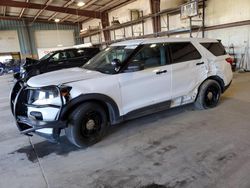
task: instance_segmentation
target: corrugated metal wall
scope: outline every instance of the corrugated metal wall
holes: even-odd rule
[[[0,20],[0,30],[17,30],[20,46],[22,56],[31,56],[36,57],[37,55],[37,50],[35,44],[35,39],[34,35],[35,31],[40,30],[74,30],[74,32],[75,44],[79,44],[83,42],[79,36],[80,28],[80,26],[74,25],[57,24],[53,23],[42,23],[38,22],[32,23],[25,22],[24,20]]]

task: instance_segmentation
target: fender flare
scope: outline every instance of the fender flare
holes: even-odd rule
[[[222,78],[216,75],[212,76],[210,76],[207,78],[199,85],[197,94],[195,98],[195,102],[198,96],[200,91],[200,87],[202,86],[205,81],[210,80],[214,80],[218,82],[221,88],[221,92],[224,93],[224,92],[226,88],[225,89],[225,84]]]
[[[82,94],[68,102],[67,104],[63,106],[61,112],[59,116],[59,119],[64,121],[67,120],[72,111],[85,102],[95,102],[101,105],[105,108],[106,111],[111,124],[117,124],[121,122],[120,114],[118,106],[113,99],[108,96],[101,94],[96,93],[92,93],[90,94]]]
[[[223,94],[225,90],[225,85],[224,80],[220,77],[216,75],[215,76],[211,76],[206,79],[207,81],[209,79],[217,81],[221,87],[221,90]]]

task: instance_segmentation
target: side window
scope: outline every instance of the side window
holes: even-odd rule
[[[58,61],[60,56],[60,52],[59,52],[55,54],[51,57],[50,61]]]
[[[118,59],[122,62],[129,56],[127,55],[131,53],[126,53],[131,50],[121,49],[117,48],[119,49],[112,51],[107,58],[108,58],[110,62],[115,59]]]
[[[71,50],[70,50],[66,52],[67,59],[71,58],[75,58],[76,56],[75,51]]]
[[[224,46],[219,42],[216,42],[212,43],[201,43],[202,47],[203,46],[208,50],[214,55],[217,56],[221,56],[226,55],[226,52]]]
[[[201,59],[201,56],[197,49],[194,47],[192,43],[188,42],[182,42],[178,43],[169,43],[171,51],[173,63],[178,63],[188,61]]]
[[[87,56],[94,56],[96,53],[96,49],[94,48],[87,48],[83,50],[85,51],[84,55]]]
[[[79,57],[86,56],[86,54],[85,49],[79,49],[75,51],[76,55],[74,56]]]
[[[51,57],[50,61],[53,61],[51,62],[56,61],[61,61],[67,59],[67,53],[65,52],[59,52],[55,54]]]
[[[161,44],[147,44],[133,57],[131,62],[136,63],[136,62],[140,63],[144,65],[144,69],[149,68],[155,67],[162,66],[166,65],[165,50],[164,46]]]
[[[98,48],[81,48],[83,49],[79,49],[75,51],[75,56],[78,57],[83,57],[81,56],[88,57],[92,57],[100,51]]]

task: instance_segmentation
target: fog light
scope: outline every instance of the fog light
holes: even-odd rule
[[[34,117],[35,117],[36,120],[43,120],[43,117],[41,112],[32,111],[31,113],[30,111],[30,115]]]

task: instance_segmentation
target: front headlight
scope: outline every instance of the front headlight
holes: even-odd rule
[[[53,86],[49,86],[51,87],[46,87],[38,89],[29,89],[28,94],[28,104],[31,105],[52,105],[61,106],[62,104],[62,99],[60,95],[60,92],[58,88]]]

